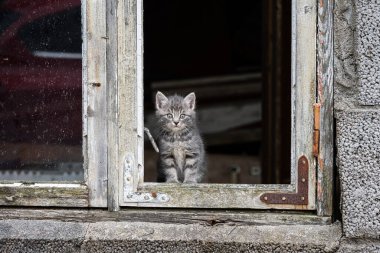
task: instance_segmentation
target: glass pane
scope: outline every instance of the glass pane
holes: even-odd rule
[[[208,164],[208,174],[205,181],[209,183],[236,183],[240,184],[277,183],[290,183],[290,113],[291,25],[291,0],[264,0],[250,1],[212,0],[208,1],[196,0],[189,2],[170,0],[145,0],[144,5],[144,101],[145,126],[156,132],[157,124],[155,96],[158,90],[168,96],[176,94],[183,96],[195,91],[197,104],[196,109],[198,125],[206,147]],[[147,138],[145,145],[145,182],[153,182],[157,181],[157,160],[158,156]],[[160,138],[158,133],[155,138]]]
[[[1,1],[0,16],[0,180],[29,181],[70,181],[83,180],[82,133],[82,109],[81,14],[80,0],[68,0],[64,1],[50,0],[27,1],[13,0]]]

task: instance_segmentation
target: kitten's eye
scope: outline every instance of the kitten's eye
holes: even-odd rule
[[[182,114],[180,115],[180,119],[184,119],[186,115]]]
[[[167,114],[168,119],[172,119],[173,117],[173,115],[171,114]]]

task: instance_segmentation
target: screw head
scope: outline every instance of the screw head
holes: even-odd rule
[[[265,195],[264,200],[268,200],[268,197],[266,196]]]
[[[282,197],[282,200],[285,201],[286,199],[286,197]]]
[[[304,178],[302,178],[301,181],[304,182],[307,180]]]
[[[301,197],[301,200],[305,200],[305,197]]]

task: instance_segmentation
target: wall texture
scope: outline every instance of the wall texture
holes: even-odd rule
[[[334,98],[335,108],[337,144],[337,162],[341,184],[341,205],[344,240],[344,252],[349,252],[356,247],[361,252],[379,252],[380,226],[380,97],[380,0],[336,0],[335,5],[334,32],[335,50],[334,69],[335,77],[335,94]]]
[[[359,89],[358,102],[362,105],[380,105],[380,24],[380,0],[361,0],[356,2],[356,11],[357,15],[356,22],[356,44],[358,72],[358,83]]]

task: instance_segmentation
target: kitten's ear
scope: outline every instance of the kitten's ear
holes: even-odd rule
[[[194,92],[193,92],[189,94],[184,98],[184,102],[188,105],[191,110],[195,110],[196,101],[196,97]]]
[[[159,90],[156,95],[156,109],[162,109],[164,105],[168,102],[168,98],[162,93]]]

